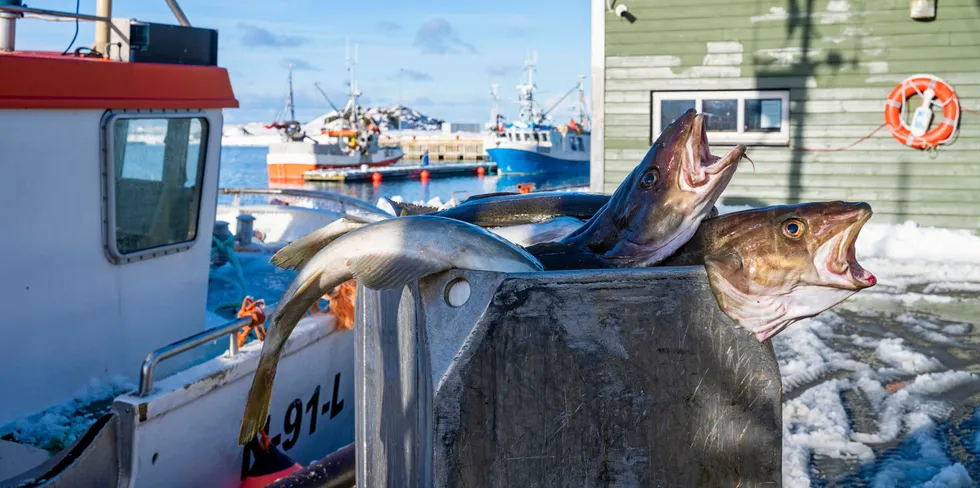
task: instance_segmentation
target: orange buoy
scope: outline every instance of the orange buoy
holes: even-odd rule
[[[420,177],[422,181],[426,181],[429,179],[430,175],[428,171],[426,170],[422,170],[420,174]]]
[[[530,193],[534,187],[535,186],[533,182],[531,183],[521,183],[517,185],[518,188],[520,193],[523,194]]]
[[[960,114],[959,102],[954,90],[945,81],[930,75],[915,75],[905,80],[893,89],[887,98],[884,114],[885,121],[894,138],[907,146],[919,149],[929,149],[948,142],[956,131]],[[922,99],[922,108],[928,120],[920,121],[921,126],[913,127],[906,123],[901,114],[907,99],[918,93]],[[937,103],[943,108],[943,118],[933,130],[927,130],[931,120],[931,105]],[[934,97],[939,102],[933,102]]]
[[[382,177],[381,173],[377,172],[374,172],[372,176],[372,180],[374,183],[378,183],[381,182],[382,178]]]
[[[485,168],[481,166],[477,168],[477,173],[479,176],[483,176],[485,173]]]

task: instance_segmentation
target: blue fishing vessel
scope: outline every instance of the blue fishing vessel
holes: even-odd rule
[[[584,100],[584,76],[579,76],[579,83],[547,110],[540,112],[534,98],[535,85],[533,81],[535,62],[528,59],[525,63],[526,78],[523,83],[517,86],[520,96],[521,111],[519,120],[507,123],[499,113],[496,101],[496,85],[492,87],[491,92],[495,99],[490,122],[485,133],[484,147],[489,160],[496,162],[499,174],[543,174],[550,173],[573,174],[588,174],[590,167],[590,124],[586,114]],[[554,125],[547,114],[578,89],[579,121],[572,117],[568,124]]]

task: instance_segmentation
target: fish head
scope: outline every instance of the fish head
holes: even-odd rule
[[[717,199],[727,186],[746,150],[745,145],[738,145],[723,156],[712,155],[708,144],[704,116],[691,109],[665,128],[639,164],[619,187],[609,201],[615,224],[626,231],[618,244],[604,256],[608,259],[629,261],[628,265],[645,266],[655,264],[673,253],[693,236],[702,220],[708,217]]]
[[[859,232],[873,214],[868,203],[832,201],[768,207],[724,215],[704,221],[699,238],[704,244],[704,261],[713,293],[723,311],[737,323],[752,332],[760,342],[767,340],[798,320],[816,315],[834,306],[859,291],[875,285],[877,278],[857,262],[855,248]]]

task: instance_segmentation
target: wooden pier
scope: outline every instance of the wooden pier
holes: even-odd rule
[[[343,169],[313,170],[305,172],[303,176],[306,181],[355,182],[368,181],[381,181],[395,179],[423,179],[422,172],[427,172],[427,178],[479,175],[481,170],[486,174],[495,173],[497,169],[496,164],[491,162],[477,162],[475,163],[454,163],[422,165],[394,165],[386,167],[360,169],[362,168]]]

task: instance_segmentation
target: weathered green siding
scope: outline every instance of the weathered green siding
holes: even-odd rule
[[[893,87],[907,77],[919,73],[933,74],[953,85],[964,108],[980,109],[980,0],[941,0],[934,21],[922,22],[909,18],[909,0],[621,0],[638,19],[632,24],[608,11],[604,14],[603,190],[611,193],[650,147],[651,90],[790,89],[790,139],[793,146],[809,148],[834,148],[848,145],[883,123],[884,101]],[[836,199],[869,201],[875,212],[874,222],[900,222],[911,219],[926,225],[980,229],[980,115],[962,113],[958,138],[935,154],[909,148],[895,140],[884,127],[871,138],[844,152],[813,152],[787,147],[750,146],[748,154],[755,162],[755,173],[747,161],[742,164],[722,199],[722,203],[773,204]],[[728,147],[712,145],[714,154],[722,154]]]

